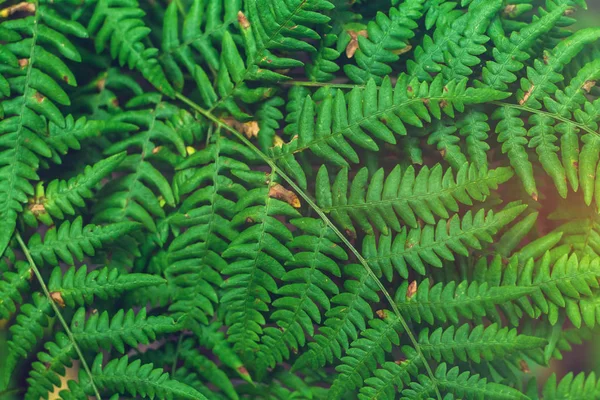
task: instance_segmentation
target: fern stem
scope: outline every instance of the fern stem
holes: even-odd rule
[[[282,81],[281,84],[288,86],[294,86],[317,87],[324,87],[333,88],[346,89],[363,88],[365,85],[355,84],[333,83],[322,82],[302,81]]]
[[[527,112],[533,114],[537,114],[545,116],[565,123],[570,124],[588,133],[598,136],[600,136],[600,133],[597,132],[583,124],[573,121],[569,119],[553,113],[542,110],[535,109],[530,107],[509,103],[498,101],[493,101],[491,103],[499,106],[516,109]]]
[[[44,293],[48,299],[67,336],[71,342],[86,373],[89,377],[91,386],[97,399],[98,400],[102,400],[99,391],[94,382],[92,373],[84,357],[82,352],[77,343],[74,336],[55,302],[52,298],[48,289],[40,272],[31,256],[29,249],[25,244],[18,230],[15,235],[17,240],[39,283]]]
[[[176,348],[175,354],[172,365],[171,372],[171,376],[174,376],[177,368],[178,359],[181,348],[181,346],[183,338],[183,333],[182,331],[179,335]]]
[[[205,110],[187,97],[180,93],[176,93],[176,98],[183,102],[214,123],[231,133],[263,159],[268,165],[288,183],[293,190],[301,196],[304,200],[334,232],[354,255],[377,285],[390,305],[394,313],[398,318],[403,328],[410,340],[417,353],[424,361],[424,365],[433,384],[438,400],[443,400],[437,384],[437,381],[427,360],[424,356],[414,334],[401,314],[397,305],[381,281],[370,267],[365,259],[307,194],[286,174],[278,167],[274,161],[259,149],[248,139],[242,134],[219,119],[210,112]]]

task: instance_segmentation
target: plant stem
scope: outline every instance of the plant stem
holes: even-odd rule
[[[54,300],[53,300],[40,272],[31,256],[29,249],[25,244],[18,230],[15,234],[17,240],[39,283],[43,291],[50,303],[65,332],[72,344],[85,371],[89,377],[91,386],[97,399],[98,400],[102,400],[97,387],[94,382],[92,373],[72,333]]]
[[[370,267],[365,259],[307,194],[283,171],[276,165],[274,161],[259,149],[248,139],[242,134],[219,119],[210,112],[204,109],[182,94],[177,93],[176,98],[183,102],[208,119],[231,133],[257,154],[278,174],[294,189],[319,216],[325,223],[342,241],[354,255],[370,276],[374,280],[393,310],[410,340],[417,353],[421,358],[427,371],[429,377],[432,381],[438,399],[442,400],[441,394],[437,385],[437,381],[427,360],[422,352],[414,334],[401,314],[399,309],[391,296],[381,281]]]

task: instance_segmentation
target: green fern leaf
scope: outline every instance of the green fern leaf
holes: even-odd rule
[[[96,296],[102,299],[107,299],[127,290],[131,290],[146,286],[158,285],[166,281],[159,276],[139,273],[122,273],[118,269],[105,267],[88,272],[86,265],[77,268],[73,267],[69,268],[64,274],[58,266],[53,270],[48,283],[48,287],[53,297],[59,304],[63,304],[72,307],[79,305],[91,304]]]
[[[109,44],[111,57],[118,60],[121,66],[127,65],[131,69],[136,69],[153,85],[160,91],[168,96],[173,97],[175,92],[167,80],[161,67],[156,58],[157,49],[145,46],[143,42],[150,32],[149,28],[144,26],[142,18],[145,14],[140,7],[137,0],[99,0],[94,9],[94,13],[91,18],[87,29],[94,37],[96,51],[101,53]]]
[[[355,224],[368,234],[372,234],[376,229],[386,235],[390,233],[390,228],[397,232],[402,231],[401,222],[412,227],[417,227],[417,217],[428,224],[435,224],[435,218],[449,218],[449,212],[457,212],[460,204],[473,205],[473,200],[484,201],[490,190],[507,181],[512,175],[512,170],[505,168],[493,170],[478,170],[472,165],[463,165],[454,176],[451,170],[443,171],[439,164],[432,168],[424,167],[417,174],[412,166],[404,170],[398,165],[384,178],[384,169],[379,169],[368,182],[368,171],[366,167],[359,171],[350,185],[348,181],[348,172],[345,168],[337,176],[332,187],[325,167],[321,167],[317,176],[316,187],[317,204],[337,222],[349,235],[356,236]]]
[[[117,393],[127,392],[134,397],[138,395],[145,397],[161,399],[176,399],[206,400],[206,397],[191,387],[172,379],[160,368],[154,368],[152,364],[143,364],[138,360],[129,363],[127,355],[110,361],[102,368],[103,355],[99,353],[91,367],[95,384],[104,389]],[[86,392],[91,394],[89,376],[80,372],[79,382]]]
[[[72,222],[66,221],[57,228],[53,227],[46,232],[43,241],[40,234],[34,234],[31,238],[28,244],[32,257],[36,263],[41,264],[45,261],[50,264],[57,265],[60,260],[70,265],[74,265],[75,260],[82,261],[85,255],[92,256],[95,254],[95,250],[101,248],[104,244],[117,239],[134,231],[139,228],[139,224],[130,222],[117,223],[104,226],[90,225],[83,226],[82,218],[78,217]]]

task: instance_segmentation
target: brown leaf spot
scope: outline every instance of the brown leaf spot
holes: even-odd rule
[[[29,60],[28,58],[18,59],[18,63],[21,68],[25,68],[29,64]]]
[[[526,361],[522,359],[519,362],[519,366],[522,372],[523,371],[525,373],[530,373],[531,371]]]
[[[160,150],[161,152],[162,147],[163,146],[159,146],[155,147],[152,151],[152,154],[157,154]]]
[[[249,375],[249,373],[246,367],[242,365],[242,366],[237,367],[237,369],[238,373],[242,375],[247,376]]]
[[[34,14],[36,10],[36,7],[34,3],[22,2],[15,5],[6,8],[0,11],[0,17],[6,18],[16,13],[21,12],[29,14]]]
[[[522,105],[527,102],[531,95],[535,87],[535,85],[532,85],[527,92],[526,92],[521,100],[519,100],[519,104]]]
[[[514,12],[517,8],[517,6],[513,4],[508,4],[510,5],[506,5],[503,11],[503,13],[504,15],[508,16]]]
[[[417,290],[417,284],[416,280],[413,280],[409,285],[407,289],[406,296],[407,300],[409,300],[416,294]]]
[[[65,307],[65,303],[61,293],[57,291],[53,292],[51,292],[50,295],[51,299],[62,308],[63,308]]]
[[[590,81],[586,81],[584,85],[583,84],[582,89],[588,93],[590,92],[592,88],[596,85],[597,82],[593,80],[588,80]]]
[[[389,313],[385,310],[378,310],[377,312],[376,310],[376,314],[380,319],[384,319],[387,318],[388,314]]]
[[[413,49],[412,45],[406,45],[406,46],[400,49],[393,50],[392,53],[396,54],[397,55],[401,55],[407,53]]]
[[[349,34],[351,39],[346,48],[346,56],[351,59],[359,48],[358,36],[366,37],[368,37],[368,34],[366,30],[355,31],[353,30],[349,30],[348,33]]]
[[[247,18],[243,12],[241,11],[239,11],[237,15],[238,22],[241,28],[245,30],[249,28],[250,26],[250,24]]]
[[[442,109],[448,106],[448,102],[446,100],[442,100],[439,105]]]
[[[34,203],[29,206],[30,211],[37,215],[45,212],[45,208],[44,204],[38,203]]]
[[[534,201],[538,201],[538,196],[537,192],[532,192],[531,196]]]
[[[105,87],[106,83],[106,78],[100,78],[102,79],[98,79],[97,83],[96,81],[96,86],[99,91],[103,91]]]
[[[260,130],[260,128],[257,121],[240,122],[230,117],[222,119],[225,123],[239,132],[242,133],[249,139],[253,137],[257,137]]]
[[[301,204],[299,198],[294,192],[289,190],[285,188],[280,184],[276,183],[269,188],[269,197],[278,199],[286,202],[295,208],[300,208]]]
[[[42,93],[36,92],[34,96],[35,96],[35,98],[38,103],[41,103],[47,98],[41,94]]]

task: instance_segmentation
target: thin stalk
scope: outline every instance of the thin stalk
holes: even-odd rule
[[[317,87],[324,87],[333,88],[346,89],[363,88],[364,85],[355,84],[333,83],[314,82],[310,81],[284,81],[280,84],[287,86],[294,86]]]
[[[182,331],[179,335],[178,341],[177,343],[176,350],[171,370],[171,376],[174,376],[177,366],[179,354],[180,351],[183,338],[183,333]]]
[[[439,400],[443,400],[441,394],[437,385],[437,381],[429,364],[422,352],[414,334],[401,314],[398,307],[389,293],[381,281],[370,267],[365,259],[306,193],[283,171],[276,165],[274,161],[260,150],[249,140],[245,136],[216,117],[210,112],[204,109],[182,94],[177,93],[176,98],[183,102],[208,119],[231,133],[235,136],[264,160],[271,168],[275,172],[281,176],[304,200],[319,216],[325,223],[342,241],[346,246],[354,255],[370,276],[374,280],[393,310],[410,340],[418,355],[424,360],[424,364],[430,379],[432,380],[436,394]]]
[[[97,399],[102,400],[99,391],[94,382],[92,373],[75,339],[73,334],[67,324],[58,307],[52,298],[48,289],[32,257],[28,248],[25,244],[18,230],[15,235],[17,240],[39,283],[44,293],[48,299],[67,336],[71,342],[85,371],[89,377],[91,386]]]
[[[491,103],[498,106],[511,108],[516,109],[530,113],[543,115],[562,122],[570,124],[588,133],[595,135],[600,135],[600,134],[592,129],[585,125],[553,113],[542,110],[534,109],[530,107],[524,106],[517,104],[508,103],[499,101],[494,101]]]

